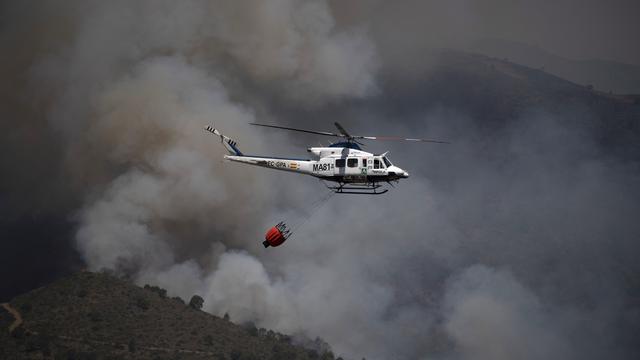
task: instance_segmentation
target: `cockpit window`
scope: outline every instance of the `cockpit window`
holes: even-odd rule
[[[388,157],[383,157],[383,160],[386,166],[388,167],[392,166],[392,163],[386,158]]]

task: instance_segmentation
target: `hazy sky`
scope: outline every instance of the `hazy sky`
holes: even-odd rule
[[[399,46],[410,52],[412,47],[435,46],[447,47],[456,46],[465,47],[468,42],[486,37],[517,41],[539,46],[558,55],[579,60],[596,58],[636,64],[640,64],[640,49],[637,38],[640,33],[640,2],[632,0],[556,0],[527,1],[491,0],[441,0],[411,1],[337,1],[331,2],[342,11],[336,12],[337,20],[351,21],[355,18],[373,27],[377,39],[388,39],[383,44]]]

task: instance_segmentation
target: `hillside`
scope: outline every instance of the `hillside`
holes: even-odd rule
[[[268,330],[255,328],[252,324],[238,325],[199,310],[184,303],[180,298],[166,298],[163,290],[156,287],[140,288],[125,281],[103,273],[80,272],[59,280],[52,284],[19,296],[0,309],[0,359],[7,359],[239,359],[334,359],[325,342],[317,339],[315,343],[320,351],[309,349],[294,345],[291,337]]]
[[[475,42],[471,47],[473,51],[499,58],[506,58],[517,63],[534,68],[542,68],[548,72],[576,83],[584,85],[591,84],[596,88],[606,92],[611,91],[615,93],[640,93],[640,66],[599,59],[578,60],[568,59],[549,52],[539,47],[524,43],[499,39],[483,39]]]
[[[531,68],[503,59],[451,50],[441,50],[428,55],[430,65],[408,77],[400,77],[391,72],[382,75],[384,94],[364,104],[371,112],[395,119],[413,119],[418,114],[440,109],[454,109],[459,114],[472,119],[478,136],[492,139],[502,129],[520,118],[525,118],[533,113],[540,112],[557,116],[569,128],[589,134],[607,153],[624,158],[636,160],[640,159],[640,96],[610,94],[585,86],[577,84],[541,70]]]

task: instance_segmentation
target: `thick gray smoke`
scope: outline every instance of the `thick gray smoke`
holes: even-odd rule
[[[633,165],[602,154],[590,133],[541,108],[522,113],[487,141],[472,114],[444,107],[388,110],[380,73],[405,79],[407,68],[421,62],[414,51],[402,53],[420,39],[401,30],[412,24],[368,23],[368,18],[399,17],[382,3],[355,6],[321,1],[190,1],[84,2],[43,2],[35,9],[22,4],[7,8],[6,48],[15,47],[15,58],[3,59],[2,73],[18,82],[8,113],[22,114],[26,123],[49,129],[32,137],[55,137],[56,161],[50,164],[63,179],[44,186],[54,202],[51,208],[74,212],[76,245],[90,270],[111,269],[143,283],[156,284],[185,299],[196,293],[205,297],[205,310],[283,332],[325,338],[339,355],[372,359],[453,359],[630,358],[637,346],[629,334],[640,327],[637,304],[639,267],[634,259],[640,227],[635,218],[639,210],[638,171]],[[265,229],[281,220],[301,222],[304,214],[327,191],[313,179],[222,163],[223,146],[201,129],[211,123],[236,140],[243,151],[279,155],[302,153],[306,139],[252,129],[247,124],[254,121],[287,123],[322,130],[337,120],[353,126],[352,132],[388,132],[447,137],[454,146],[391,146],[391,158],[413,175],[384,197],[334,197],[281,248],[264,250],[260,243]],[[473,10],[462,1],[446,7],[461,23]],[[367,151],[384,151],[387,144],[371,144]],[[429,46],[460,45],[455,38]],[[333,116],[316,123],[318,113]],[[23,96],[34,106],[24,111]],[[412,8],[393,8],[405,15]]]

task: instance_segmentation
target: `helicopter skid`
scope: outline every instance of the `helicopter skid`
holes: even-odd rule
[[[378,192],[369,190],[370,191],[350,191],[338,190],[334,191],[335,193],[340,194],[350,194],[369,195],[380,195],[384,194],[389,191],[387,190],[389,189],[382,189],[384,190]]]
[[[342,184],[337,186],[327,186],[327,188],[331,190],[337,194],[350,194],[373,195],[380,195],[388,192],[388,189],[383,189],[379,191],[378,189],[382,187],[382,185],[374,183],[366,184],[361,186],[355,185]]]

